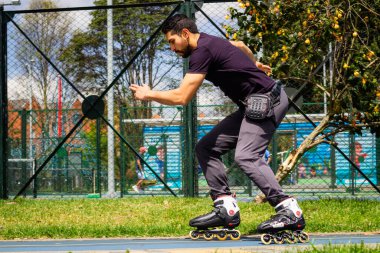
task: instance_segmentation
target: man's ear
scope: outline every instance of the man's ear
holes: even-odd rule
[[[187,28],[183,28],[181,34],[182,37],[186,38],[186,39],[190,37],[190,32]]]

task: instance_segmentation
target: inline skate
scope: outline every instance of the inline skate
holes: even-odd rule
[[[226,240],[229,236],[232,240],[236,240],[240,239],[241,234],[239,230],[233,229],[240,224],[240,212],[235,199],[230,196],[221,199],[217,199],[214,203],[214,209],[209,213],[202,215],[190,220],[189,225],[198,229],[190,231],[190,235],[191,239],[195,240],[201,237],[207,240],[211,240],[216,237],[219,240]]]
[[[262,243],[267,245],[272,243],[272,241],[277,244],[282,244],[285,242],[292,244],[298,242],[305,243],[309,241],[309,235],[302,231],[306,225],[302,212],[294,198],[289,198],[281,203],[275,208],[276,214],[266,221],[260,224],[257,229],[258,233],[262,233],[261,238]]]

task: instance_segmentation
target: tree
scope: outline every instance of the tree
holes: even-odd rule
[[[102,93],[108,85],[107,80],[107,10],[101,9],[92,11],[90,15],[91,19],[87,29],[77,30],[71,40],[68,46],[64,49],[60,59],[67,67],[66,72],[81,92],[95,88]],[[154,38],[113,87],[115,92],[115,115],[120,115],[118,110],[124,107],[128,107],[128,117],[135,119],[152,117],[151,101],[136,101],[127,87],[133,83],[148,84],[151,88],[165,84],[170,84],[174,81],[167,75],[179,62],[179,58],[162,53],[167,50],[167,45],[161,33]],[[165,20],[173,9],[175,5],[161,6],[152,6],[141,7],[113,8],[113,45],[114,63],[113,68],[115,77],[132,59],[158,28],[161,23]],[[141,136],[143,126],[132,123],[120,124],[126,136]],[[146,3],[146,1],[124,0],[117,4]],[[94,5],[101,6],[106,5],[107,0],[97,0]],[[143,145],[141,137],[132,142],[136,145]],[[128,152],[127,160],[134,160],[135,156]]]
[[[107,81],[107,54],[106,45],[107,19],[106,10],[96,10],[91,13],[92,18],[88,29],[84,31],[77,31],[63,53],[61,60],[67,64],[68,70],[74,81],[80,88],[85,89],[95,85],[101,88],[101,90],[108,86]],[[154,6],[113,9],[113,25],[114,73],[119,74],[137,52],[141,48],[167,16],[173,8],[173,4],[166,7]],[[178,62],[178,57],[175,61],[173,57],[163,57],[160,55],[166,48],[166,43],[162,36],[156,36],[152,41],[137,59],[131,65],[115,87],[118,104],[135,107],[139,106],[149,107],[151,102],[141,102],[133,100],[128,89],[129,84],[134,83],[145,83],[152,87],[160,84],[163,78]],[[135,111],[136,117],[150,117],[150,110],[145,110],[141,116]],[[106,5],[106,0],[97,0],[94,5]],[[146,3],[146,1],[121,1],[124,3]],[[166,73],[159,73],[164,70]]]
[[[57,87],[58,73],[54,70],[52,66],[33,46],[24,36],[20,35],[15,39],[18,44],[16,57],[22,67],[29,76],[27,86],[31,85],[32,87],[34,98],[38,100],[41,105],[42,112],[36,112],[33,116],[35,120],[34,124],[35,133],[41,132],[38,128],[42,129],[43,137],[49,137],[53,131],[51,128],[56,119],[55,114],[51,115],[50,109],[56,108],[57,104],[57,92],[55,92]],[[57,12],[37,12],[35,13],[28,13],[24,15],[19,15],[20,19],[20,27],[26,34],[31,41],[58,67],[62,66],[58,60],[62,50],[67,44],[69,39],[67,36],[71,27],[71,18],[67,15]],[[35,0],[30,2],[30,9],[47,9],[56,8],[56,5],[50,0]],[[41,149],[46,149],[42,145]]]
[[[59,66],[59,62],[58,60],[62,50],[67,44],[69,39],[66,35],[70,30],[71,19],[56,12],[50,12],[46,13],[33,13],[25,14],[21,27],[25,31],[27,35],[46,56],[55,64]],[[47,61],[43,57],[43,56],[36,52],[30,43],[23,39],[22,47],[20,47],[20,51],[18,54],[18,58],[27,72],[31,60],[35,61],[31,66],[31,74],[38,88],[39,97],[42,97],[44,108],[45,109],[49,108],[49,98],[53,83],[56,83],[57,77],[57,73]],[[50,0],[36,0],[31,2],[30,7],[32,9],[47,9],[56,8],[55,4]]]
[[[327,94],[328,100],[328,112],[313,131],[288,157],[279,167],[276,177],[280,182],[289,174],[303,154],[320,143],[334,144],[325,138],[344,131],[360,134],[362,130],[368,129],[373,133],[380,134],[380,96],[379,77],[380,61],[378,56],[380,52],[380,37],[378,30],[380,23],[380,1],[352,0],[276,0],[263,2],[253,1],[240,1],[239,9],[230,8],[230,17],[238,22],[238,29],[226,26],[227,35],[236,40],[242,40],[256,53],[262,50],[263,54],[262,62],[269,62],[273,69],[273,75],[283,80],[306,84],[306,88],[313,91],[315,95]],[[326,56],[331,66],[332,81],[329,86],[323,86],[323,77],[318,69],[319,65],[324,61]],[[256,199],[262,201],[262,196]]]

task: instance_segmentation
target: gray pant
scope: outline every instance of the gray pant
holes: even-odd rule
[[[275,206],[285,199],[290,198],[283,191],[276,179],[273,172],[263,158],[266,149],[276,129],[284,117],[288,109],[288,98],[283,88],[281,91],[280,103],[274,108],[275,120],[269,119],[254,121],[246,118],[243,111],[239,110],[229,115],[218,124],[206,135],[200,140],[196,146],[196,154],[200,165],[210,188],[213,199],[219,195],[227,195],[231,194],[225,169],[220,156],[230,150],[235,148],[235,161],[243,171],[258,187],[265,195],[272,206]]]

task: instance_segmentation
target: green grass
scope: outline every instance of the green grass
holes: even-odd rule
[[[144,197],[139,198],[107,199],[43,200],[19,199],[15,201],[0,201],[0,239],[33,238],[89,238],[112,237],[132,237],[187,236],[191,229],[188,225],[188,221],[195,216],[211,211],[211,200],[206,198]],[[378,201],[358,200],[321,200],[317,201],[303,201],[299,203],[303,209],[307,224],[306,232],[369,232],[380,231],[380,206]],[[240,203],[242,224],[238,227],[243,235],[254,234],[258,224],[267,219],[274,213],[273,209],[267,204],[258,205],[253,203]]]
[[[314,247],[314,246],[310,249],[298,249],[297,251],[291,250],[293,251],[286,251],[286,253],[295,253],[293,252],[302,253],[333,253],[376,253],[380,252],[380,245],[373,245],[372,247],[364,244],[362,243],[363,244],[359,244],[337,245],[325,245],[321,247]]]

